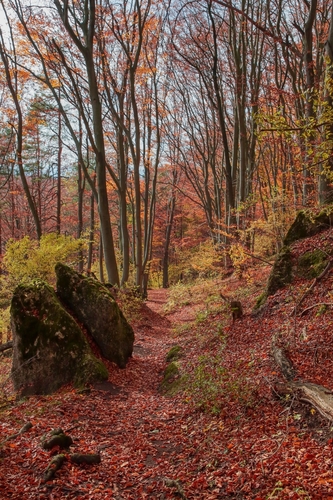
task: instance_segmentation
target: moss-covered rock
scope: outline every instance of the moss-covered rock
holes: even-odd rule
[[[283,244],[287,246],[300,239],[312,236],[328,228],[332,225],[333,219],[333,214],[328,210],[324,210],[317,214],[313,214],[309,211],[301,210],[297,215],[295,220],[288,231]]]
[[[291,283],[293,270],[290,246],[292,243],[300,239],[312,236],[331,227],[333,222],[333,205],[316,214],[314,214],[308,210],[303,210],[298,213],[284,240],[284,245],[278,255],[271,271],[265,291],[260,296],[257,301],[255,308],[257,310],[261,308],[265,303],[268,296],[272,295],[278,290]],[[305,277],[317,277],[324,269],[327,263],[324,252],[319,251],[309,252],[299,259],[297,272]]]
[[[183,350],[181,346],[177,345],[174,345],[169,351],[166,357],[166,361],[169,363],[173,361],[176,361],[183,356]]]
[[[305,253],[299,257],[298,262],[297,271],[299,275],[305,278],[315,278],[319,276],[325,268],[328,262],[328,258],[327,254],[323,252],[319,249],[312,250]]]
[[[274,294],[278,290],[282,288],[288,284],[292,282],[292,256],[290,248],[285,245],[278,254],[269,277],[265,291],[263,292],[257,300],[256,305],[254,309],[257,310],[261,308],[265,303],[268,297],[269,296]]]
[[[72,310],[75,315],[85,326],[100,349],[103,356],[107,359],[116,363],[119,367],[124,368],[133,351],[134,337],[134,332],[107,288],[98,281],[94,279],[86,277],[76,272],[68,266],[59,263],[56,265],[57,285],[57,291],[62,301]]]
[[[20,285],[15,289],[11,303],[11,322],[13,338],[13,350],[12,377],[15,389],[23,395],[36,394],[48,394],[54,392],[63,385],[72,382],[79,386],[108,378],[108,372],[104,365],[93,356],[88,343],[76,322],[63,307],[52,288],[42,281],[36,281],[28,285]]]
[[[282,288],[288,284],[292,281],[292,256],[290,248],[288,246],[284,246],[280,251],[277,257],[272,270],[269,277],[266,289],[266,295],[269,296],[274,294],[278,290]]]

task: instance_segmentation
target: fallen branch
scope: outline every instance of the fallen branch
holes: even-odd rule
[[[54,456],[50,462],[44,473],[44,475],[42,479],[42,483],[45,483],[53,478],[57,470],[59,470],[63,464],[66,458],[64,454],[59,454],[55,456]]]
[[[3,352],[12,348],[13,346],[13,341],[9,341],[9,342],[2,344],[0,344],[0,352]]]
[[[284,350],[273,345],[272,348],[272,353],[275,361],[280,368],[284,377],[285,377],[288,383],[280,383],[275,385],[274,390],[280,397],[285,397],[292,394],[301,401],[309,403],[325,418],[331,421],[333,420],[333,392],[323,386],[300,380],[294,381],[296,374],[296,372],[291,361],[286,354]]]
[[[286,379],[288,381],[290,381],[294,379],[296,373],[292,363],[291,361],[283,349],[278,347],[273,344],[271,350],[274,359],[276,363],[279,367],[280,368],[283,375]]]
[[[301,316],[307,312],[308,311],[318,306],[325,306],[330,307],[328,306],[333,306],[333,303],[317,303],[304,309],[300,314],[300,316]]]

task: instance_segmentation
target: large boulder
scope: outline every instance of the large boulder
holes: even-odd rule
[[[20,285],[15,289],[11,304],[11,321],[13,341],[12,379],[15,387],[22,395],[37,394],[48,394],[52,393],[65,384],[72,382],[79,387],[93,382],[108,379],[108,372],[104,365],[92,353],[88,343],[77,323],[65,310],[51,287],[42,281],[36,281],[28,285]]]
[[[315,214],[310,211],[303,210],[298,213],[293,223],[289,229],[285,237],[284,241],[284,245],[288,246],[300,239],[312,236],[318,233],[331,227],[333,220],[332,207],[329,209],[323,210],[319,213]]]
[[[118,305],[106,287],[96,280],[92,278],[88,278],[76,272],[68,266],[59,263],[56,265],[57,285],[57,291],[60,298],[71,310],[75,315],[79,321],[83,323],[100,349],[103,356],[107,359],[116,363],[119,367],[124,368],[133,351],[134,337],[134,333],[132,328],[128,323]]]

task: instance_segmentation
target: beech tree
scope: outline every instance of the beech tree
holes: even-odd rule
[[[52,231],[50,217],[57,232],[74,231],[78,237],[88,228],[92,238],[99,239],[94,224],[98,212],[101,235],[100,270],[104,259],[109,282],[122,285],[131,280],[145,293],[150,264],[154,259],[154,229],[158,205],[158,227],[165,216],[165,235],[158,229],[158,255],[166,270],[171,253],[172,241],[181,225],[175,214],[196,209],[205,216],[206,224],[199,238],[206,234],[217,244],[227,246],[240,239],[253,247],[257,216],[274,235],[277,249],[282,241],[286,225],[297,208],[325,201],[331,183],[332,145],[331,7],[316,0],[271,0],[268,4],[260,0],[213,0],[154,2],[150,0],[85,0],[81,2],[58,0],[36,7],[27,0],[3,0],[3,9],[13,20],[10,31],[2,39],[2,62],[10,120],[15,127],[2,133],[9,146],[19,130],[20,114],[22,118],[22,169],[7,168],[12,186],[10,193],[3,189],[4,207],[36,209],[41,231]],[[67,197],[64,175],[67,160],[71,166],[69,186],[76,184],[74,224],[68,221],[68,212],[62,213],[62,199]],[[38,113],[30,107],[37,90],[45,97],[45,110]],[[16,237],[20,234],[14,217],[2,214]],[[53,164],[57,168],[47,184],[41,181]],[[52,138],[52,153],[43,143],[42,137]],[[87,258],[90,272],[94,253],[92,244]],[[36,158],[28,157],[37,144]],[[8,162],[13,160],[13,151],[8,149]],[[27,84],[32,91],[20,94]],[[156,206],[158,192],[163,200]],[[169,281],[165,270],[164,286]],[[57,200],[48,201],[56,192]]]

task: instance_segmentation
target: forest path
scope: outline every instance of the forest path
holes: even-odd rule
[[[177,479],[179,470],[186,468],[187,453],[184,453],[186,440],[184,433],[186,416],[188,409],[182,400],[172,399],[162,395],[158,390],[166,364],[166,356],[171,347],[177,343],[173,328],[194,319],[195,313],[188,307],[165,316],[164,309],[167,299],[167,291],[163,289],[149,290],[148,299],[144,305],[140,321],[135,328],[135,339],[133,355],[125,370],[111,369],[109,378],[110,390],[102,384],[97,385],[91,396],[96,399],[97,406],[108,415],[109,425],[101,428],[99,432],[100,442],[98,446],[102,455],[102,467],[112,464],[118,472],[112,478],[113,483],[112,490],[115,499],[139,499],[148,498],[155,499],[174,498],[174,488],[170,490],[169,482]],[[178,492],[178,484],[174,483]]]
[[[0,439],[15,432],[28,419],[34,424],[30,431],[17,438],[14,447],[8,447],[3,451],[0,472],[1,499],[34,500],[55,499],[132,500],[153,499],[160,500],[176,498],[182,491],[181,481],[187,474],[188,458],[193,446],[188,435],[189,407],[181,397],[168,398],[158,391],[166,364],[166,354],[177,341],[173,332],[173,326],[191,318],[194,314],[182,311],[167,316],[162,312],[167,298],[167,290],[151,290],[135,329],[135,339],[133,355],[125,369],[119,369],[114,364],[106,362],[109,372],[109,381],[97,384],[87,393],[79,393],[68,388],[51,396],[34,396],[14,407],[7,415],[8,422]],[[72,436],[74,443],[70,448],[70,453],[101,453],[101,463],[97,466],[77,466],[67,460],[51,482],[43,484],[41,478],[51,458],[50,453],[41,449],[41,435],[60,427]],[[202,498],[200,494],[190,498]]]

